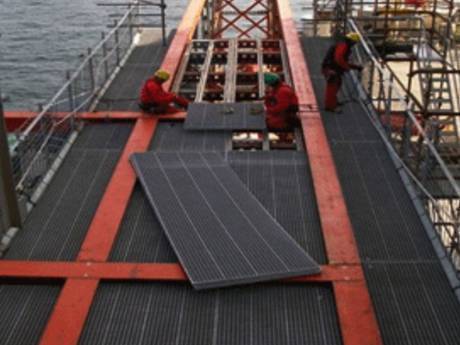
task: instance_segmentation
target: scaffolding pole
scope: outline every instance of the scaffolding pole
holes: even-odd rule
[[[11,227],[20,228],[22,224],[20,211],[15,189],[10,155],[7,134],[6,125],[4,117],[3,104],[0,97],[0,177],[1,185],[0,191],[2,195],[0,195],[0,209],[6,211],[2,213],[2,217],[5,217],[4,223],[6,224],[6,230]]]

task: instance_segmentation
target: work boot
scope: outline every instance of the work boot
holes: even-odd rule
[[[335,113],[342,113],[342,109],[338,108],[330,109],[332,108],[325,108],[324,110],[328,112]]]

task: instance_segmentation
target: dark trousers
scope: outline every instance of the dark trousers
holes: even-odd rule
[[[169,114],[179,112],[180,110],[171,106],[167,105],[161,105],[154,103],[139,103],[139,108],[145,112],[151,114],[157,114],[155,115],[162,114]]]

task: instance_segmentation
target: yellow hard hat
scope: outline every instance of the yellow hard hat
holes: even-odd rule
[[[360,35],[356,32],[351,32],[346,35],[346,38],[354,42],[359,42],[360,40]]]
[[[156,71],[154,75],[157,78],[163,81],[167,81],[170,77],[170,73],[164,70],[160,69],[161,70]]]

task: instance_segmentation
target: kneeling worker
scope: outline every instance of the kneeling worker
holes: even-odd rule
[[[342,77],[344,73],[353,70],[362,70],[361,66],[353,64],[349,62],[353,46],[360,40],[359,34],[351,31],[346,37],[330,47],[322,63],[322,71],[327,83],[325,95],[325,109],[329,111],[335,111],[338,104],[337,95],[342,83]]]
[[[141,91],[140,102],[139,106],[143,111],[156,114],[174,113],[180,111],[178,108],[171,106],[172,102],[182,108],[187,109],[189,102],[188,100],[173,93],[168,92],[164,90],[162,84],[169,80],[170,75],[167,71],[159,70],[154,75],[154,76],[146,81]]]
[[[277,130],[289,129],[298,124],[298,119],[297,115],[299,108],[297,95],[296,94],[292,87],[281,81],[279,75],[272,73],[264,73],[264,81],[267,86],[265,100],[265,104],[267,115],[267,125],[269,129],[279,129]]]

